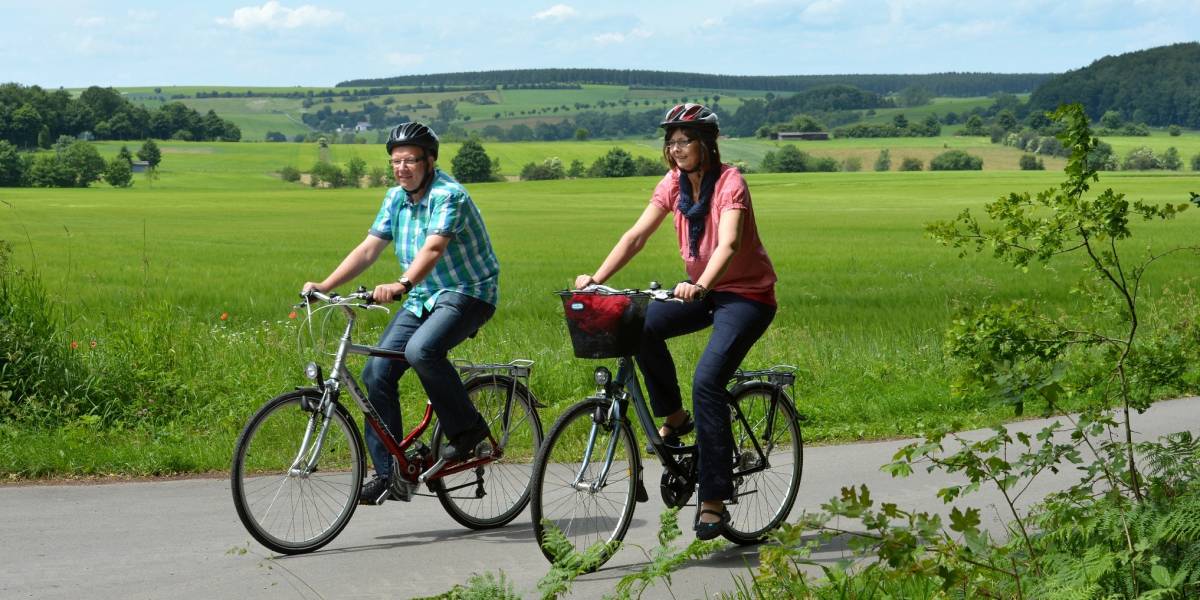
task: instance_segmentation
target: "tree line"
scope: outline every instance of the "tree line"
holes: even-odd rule
[[[336,87],[348,87],[437,85],[454,86],[520,86],[558,84],[600,84],[654,87],[700,88],[722,90],[757,90],[779,92],[800,92],[814,88],[838,84],[849,85],[879,94],[892,93],[911,86],[919,86],[939,96],[981,96],[997,92],[1022,93],[1031,91],[1055,75],[1050,73],[975,73],[891,74],[800,75],[782,76],[744,76],[646,70],[595,69],[564,68],[560,69],[525,69],[410,75],[385,78],[357,79],[339,82]]]
[[[222,119],[212,110],[203,115],[179,102],[170,102],[155,110],[131,103],[113,88],[89,87],[76,98],[63,89],[47,91],[39,87],[9,83],[0,85],[0,139],[22,149],[49,149],[62,135],[107,140],[173,139],[193,141],[239,141],[242,133],[233,122]]]
[[[1087,67],[1068,72],[1044,83],[1033,92],[1029,103],[1032,108],[1041,111],[1051,111],[1061,104],[1077,102],[1082,104],[1089,118],[1097,120],[1108,111],[1116,111],[1125,120],[1157,126],[1178,125],[1200,129],[1200,43],[1192,42],[1171,45],[1099,59]]]

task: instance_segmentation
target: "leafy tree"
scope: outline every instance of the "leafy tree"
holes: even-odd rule
[[[968,117],[963,128],[960,133],[961,135],[972,136],[979,136],[984,135],[987,133],[984,127],[983,118],[976,114]]]
[[[996,115],[996,124],[1006,132],[1016,129],[1018,123],[1015,114],[1010,110],[1003,110]]]
[[[479,141],[474,139],[470,139],[462,144],[458,153],[452,160],[452,172],[455,178],[464,183],[485,182],[492,180],[492,163]]]
[[[119,151],[118,150],[117,158],[124,160],[132,166],[133,159],[133,155],[125,145],[122,145]]]
[[[15,146],[7,141],[0,139],[0,187],[18,187],[22,185],[25,173],[25,168],[20,154]]]
[[[37,187],[71,187],[75,185],[76,175],[57,154],[40,154],[34,157],[27,174],[30,185]]]
[[[593,177],[628,177],[636,174],[636,165],[631,155],[626,151],[618,147],[614,147],[603,156],[597,159],[589,169],[589,175]]]
[[[366,164],[365,160],[358,156],[353,156],[348,162],[346,168],[346,175],[348,183],[352,187],[359,187],[361,180],[365,173],[366,169]]]
[[[982,158],[969,154],[962,150],[950,150],[934,157],[930,162],[930,171],[969,170],[981,170],[983,163]]]
[[[891,168],[891,163],[890,150],[885,148],[880,151],[880,152],[874,163],[874,170],[878,172],[885,171],[889,171]]]
[[[587,128],[580,127],[576,129],[574,135],[574,139],[578,141],[585,141],[589,138],[590,134]]]
[[[639,156],[635,158],[635,172],[637,176],[661,176],[665,172],[666,168],[662,161]]]
[[[1200,153],[1198,153],[1192,157],[1190,161],[1192,171],[1200,171]]]
[[[1181,128],[1177,125],[1171,124],[1173,125],[1168,126],[1168,134],[1173,137],[1179,137],[1182,133]]]
[[[583,162],[578,159],[573,159],[567,171],[566,175],[571,178],[579,178],[584,176],[586,171]],[[1200,157],[1200,155],[1196,156]]]
[[[906,117],[902,114],[897,114],[893,119],[893,123],[897,129],[907,129],[909,125],[909,122]]]
[[[133,174],[130,162],[118,156],[108,162],[103,174],[105,182],[114,187],[131,187],[133,180]]]
[[[287,138],[285,134],[275,131],[268,131],[265,135],[265,141],[270,142],[286,142]]]
[[[90,183],[100,178],[105,169],[105,162],[96,149],[91,143],[81,140],[73,143],[63,152],[62,161],[66,168],[74,174],[74,185],[78,187],[88,187]]]
[[[901,171],[919,171],[923,170],[923,162],[921,159],[913,157],[904,157],[902,160],[898,170]]]
[[[1120,129],[1124,123],[1120,113],[1114,110],[1110,110],[1105,112],[1099,121],[1100,125],[1105,129],[1116,130]]]
[[[151,170],[155,170],[161,162],[161,151],[155,142],[151,139],[146,139],[137,153],[139,159],[148,163]]]
[[[437,109],[438,120],[448,122],[455,120],[457,116],[457,101],[450,99],[439,101],[436,107]]]

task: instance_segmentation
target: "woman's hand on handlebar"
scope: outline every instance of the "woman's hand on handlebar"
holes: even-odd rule
[[[377,285],[372,292],[372,302],[383,304],[389,303],[398,300],[403,297],[405,290],[405,285],[396,282]]]
[[[687,281],[684,281],[677,284],[673,291],[673,297],[688,302],[697,301],[702,299],[707,293],[707,289],[702,286],[697,285]]]
[[[590,285],[597,284],[599,283],[589,274],[581,274],[576,277],[574,285],[574,289],[581,290]]]

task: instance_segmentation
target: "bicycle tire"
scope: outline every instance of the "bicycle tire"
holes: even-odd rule
[[[607,415],[610,401],[591,397],[568,408],[558,419],[548,434],[534,465],[530,510],[536,539],[544,556],[553,563],[556,557],[546,543],[549,526],[559,529],[576,552],[582,553],[597,543],[621,542],[631,522],[636,502],[636,488],[640,466],[638,449],[628,422],[603,425],[594,422],[593,414]],[[604,461],[604,455],[609,443],[615,443],[613,462],[605,487],[597,490],[582,490],[573,483],[582,468],[582,457],[594,424],[596,429],[596,439],[590,465],[584,470],[581,484],[594,483]],[[590,571],[598,568],[610,559],[615,547],[611,545],[598,555],[598,561],[590,566]]]
[[[757,543],[763,540],[768,532],[777,527],[787,518],[795,502],[803,470],[803,441],[795,408],[785,391],[765,382],[752,381],[740,385],[730,392],[745,418],[744,424],[731,410],[734,445],[734,477],[735,501],[727,504],[730,520],[723,533],[727,540],[743,545]],[[758,457],[752,439],[756,439],[768,457],[765,469],[740,475],[742,471],[758,467]],[[775,410],[770,441],[762,439],[766,431],[768,409],[773,403]]]
[[[329,543],[343,530],[355,511],[365,466],[362,439],[354,421],[342,405],[336,403],[328,418],[311,410],[321,401],[321,393],[313,389],[303,389],[281,395],[267,402],[252,416],[238,438],[231,467],[231,490],[238,517],[251,535],[266,548],[285,554],[300,554],[314,551]],[[311,421],[316,433],[328,420],[328,429],[317,470],[305,475],[288,471],[302,450],[298,448]]]
[[[525,386],[509,377],[501,375],[480,375],[472,378],[465,383],[468,395],[487,422],[494,438],[504,445],[500,458],[472,470],[459,472],[440,478],[431,486],[446,512],[456,521],[466,527],[478,530],[503,526],[515,519],[529,503],[534,458],[543,438],[543,431],[536,407],[536,401]],[[512,396],[509,424],[506,431],[503,422],[503,411],[510,392]],[[445,436],[438,426],[433,435],[433,448],[439,448]]]

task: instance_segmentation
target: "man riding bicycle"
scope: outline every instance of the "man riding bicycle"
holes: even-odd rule
[[[415,121],[394,127],[386,144],[397,186],[389,189],[366,238],[321,282],[306,282],[304,288],[327,292],[353,279],[371,266],[392,241],[402,273],[396,281],[377,285],[373,291],[374,301],[387,303],[407,296],[380,338],[379,347],[404,352],[407,363],[376,357],[369,358],[362,377],[367,388],[367,397],[386,429],[394,435],[403,432],[397,382],[410,365],[416,371],[449,442],[442,447],[439,455],[449,461],[465,459],[490,434],[487,424],[471,402],[457,372],[447,356],[449,351],[474,333],[494,314],[498,298],[499,265],[480,213],[464,187],[436,166],[440,140],[430,128]],[[362,486],[359,504],[379,505],[390,496],[391,458],[384,444],[372,427],[363,427],[376,475]]]

